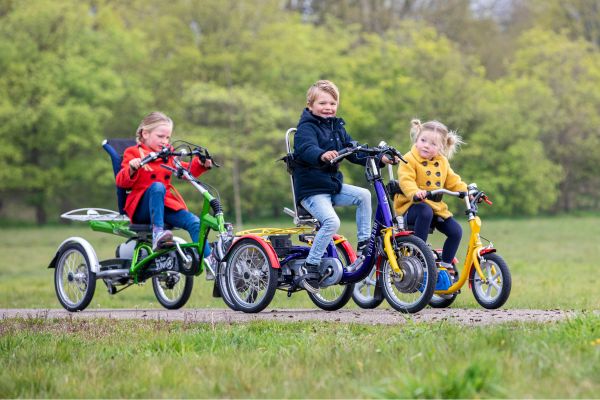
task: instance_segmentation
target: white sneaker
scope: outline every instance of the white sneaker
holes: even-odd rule
[[[154,251],[159,248],[163,246],[165,243],[174,241],[173,240],[173,235],[171,231],[169,230],[161,230],[163,231],[159,231],[154,235],[153,236],[153,243],[152,250]]]

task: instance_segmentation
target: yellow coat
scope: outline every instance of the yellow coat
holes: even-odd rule
[[[459,175],[454,172],[450,166],[447,158],[442,155],[439,155],[430,160],[424,159],[420,156],[414,144],[410,152],[404,155],[407,163],[401,162],[399,167],[398,176],[399,184],[403,194],[396,195],[394,199],[394,207],[398,215],[403,215],[414,202],[411,200],[418,190],[433,190],[443,188],[453,191],[467,191],[467,185],[461,179]],[[452,216],[446,203],[442,201],[438,202],[434,202],[430,200],[424,200],[433,209],[434,215],[439,216],[445,219]]]

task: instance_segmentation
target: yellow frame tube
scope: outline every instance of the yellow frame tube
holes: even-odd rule
[[[433,292],[439,295],[452,294],[458,291],[464,284],[467,280],[470,274],[471,268],[475,268],[482,280],[486,279],[479,262],[479,254],[483,246],[480,239],[479,234],[481,227],[481,219],[477,216],[469,221],[470,228],[471,234],[470,232],[469,244],[467,249],[467,253],[463,267],[463,273],[458,281],[456,282],[446,290],[440,290]]]
[[[388,258],[388,260],[394,272],[400,275],[401,278],[403,278],[403,271],[399,268],[395,252],[391,243],[391,239],[393,235],[393,227],[389,227],[382,230],[384,234],[383,239],[384,246],[384,250]]]

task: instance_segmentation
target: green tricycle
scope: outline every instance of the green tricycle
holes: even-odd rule
[[[189,299],[193,288],[193,278],[206,270],[208,279],[215,279],[213,297],[222,297],[229,306],[234,308],[227,291],[226,285],[222,285],[218,267],[212,267],[205,259],[204,250],[210,230],[217,231],[217,240],[211,244],[216,260],[224,260],[234,240],[233,227],[225,221],[220,201],[196,178],[191,173],[189,167],[191,163],[182,163],[181,159],[198,157],[203,161],[212,158],[207,149],[184,141],[175,141],[172,146],[165,146],[160,152],[152,152],[142,159],[142,166],[160,158],[163,162],[162,167],[171,171],[172,176],[186,181],[194,187],[203,199],[200,217],[201,225],[198,243],[187,243],[176,235],[171,243],[152,251],[152,225],[132,224],[123,211],[127,192],[117,187],[119,212],[100,208],[85,208],[70,211],[61,215],[65,219],[87,222],[92,230],[121,236],[124,241],[117,246],[114,258],[99,260],[92,245],[82,237],[70,237],[63,241],[58,248],[48,268],[54,268],[54,286],[59,301],[66,310],[74,312],[84,310],[90,303],[94,295],[97,280],[101,279],[107,287],[109,294],[113,295],[133,285],[151,280],[155,296],[161,305],[168,309],[177,309],[185,305]],[[111,157],[115,176],[120,169],[123,151],[130,146],[135,145],[135,141],[128,139],[108,139],[101,144]],[[213,165],[219,166],[213,159]]]

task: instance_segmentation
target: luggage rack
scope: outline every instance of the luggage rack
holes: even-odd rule
[[[60,217],[65,219],[84,222],[89,221],[118,221],[129,222],[129,218],[125,215],[119,213],[115,211],[101,208],[82,208],[80,209],[72,210],[62,214]]]

